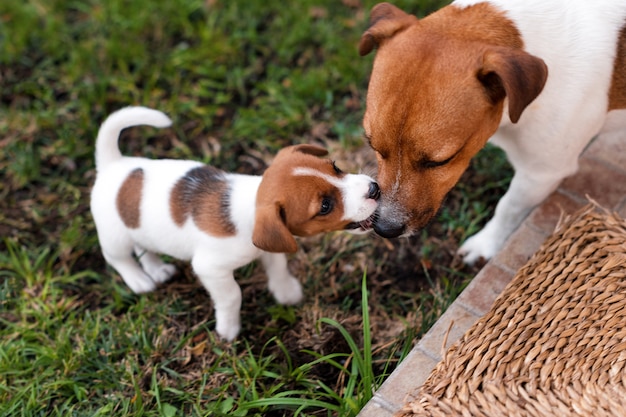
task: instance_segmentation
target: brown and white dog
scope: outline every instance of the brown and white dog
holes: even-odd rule
[[[123,157],[117,144],[121,129],[137,125],[165,127],[172,123],[163,112],[142,107],[128,107],[111,114],[100,128],[96,143],[96,158],[97,176],[91,195],[91,208],[104,257],[135,293],[149,292],[175,274],[175,267],[162,261],[156,254],[163,254],[191,262],[195,272],[213,300],[216,313],[216,330],[220,336],[228,340],[234,339],[240,330],[241,291],[233,276],[234,270],[260,257],[268,276],[268,286],[278,303],[293,304],[302,300],[302,290],[299,281],[289,273],[285,253],[296,252],[297,244],[293,236],[308,236],[336,230],[365,231],[371,227],[370,217],[377,207],[379,188],[369,176],[343,173],[331,160],[318,158],[327,154],[325,149],[310,145],[298,145],[282,149],[262,176],[256,176],[227,173],[195,161],[173,160],[153,160],[136,157]]]
[[[533,207],[549,195],[563,179],[577,171],[579,155],[595,134],[624,127],[626,102],[626,0],[458,0],[421,20],[387,3],[378,4],[371,12],[371,24],[360,40],[359,53],[365,55],[378,48],[372,69],[363,124],[366,136],[376,153],[379,167],[378,179],[382,194],[375,230],[384,237],[408,235],[423,227],[436,215],[445,196],[458,180],[472,158],[489,140],[504,150],[515,171],[510,187],[498,204],[494,216],[482,230],[464,243],[459,251],[467,263],[493,256]]]

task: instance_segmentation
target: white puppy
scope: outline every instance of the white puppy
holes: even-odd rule
[[[379,192],[377,184],[368,176],[342,173],[331,160],[318,158],[327,154],[326,150],[312,145],[299,145],[282,149],[262,177],[228,173],[195,161],[175,160],[151,160],[143,158],[122,156],[116,143],[123,128],[138,125],[165,127],[172,123],[162,112],[142,107],[128,107],[112,114],[101,126],[96,143],[96,157],[97,177],[91,194],[91,207],[104,257],[136,294],[149,291],[175,274],[175,267],[162,261],[156,254],[164,254],[183,260],[190,260],[194,270],[212,298],[215,306],[217,334],[228,340],[235,339],[240,329],[241,291],[233,276],[234,270],[260,257],[269,278],[269,289],[279,303],[294,304],[302,299],[301,284],[288,271],[285,253],[296,252],[297,246],[294,236],[307,236],[337,230],[365,231],[371,227],[370,217],[376,209]]]

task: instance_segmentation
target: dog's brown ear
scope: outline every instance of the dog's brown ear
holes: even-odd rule
[[[287,227],[283,209],[281,205],[276,202],[257,207],[255,222],[252,239],[255,246],[267,252],[284,253],[293,253],[297,251],[297,242]]]
[[[509,117],[513,123],[517,123],[523,111],[541,92],[547,80],[548,69],[544,61],[539,58],[520,50],[509,48],[498,48],[484,52],[482,66],[478,73],[478,77],[485,87],[490,98],[495,104],[508,96]]]
[[[370,16],[370,27],[365,31],[360,40],[359,45],[359,54],[362,56],[369,54],[374,49],[379,46],[384,39],[389,38],[406,28],[418,20],[416,17],[408,14],[390,3],[379,3],[373,7]]]

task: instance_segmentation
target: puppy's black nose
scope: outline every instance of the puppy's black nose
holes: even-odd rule
[[[405,225],[388,219],[387,220],[378,218],[373,225],[374,231],[380,236],[386,238],[392,238],[397,237],[403,234],[405,230]]]
[[[369,187],[368,194],[368,198],[375,199],[373,200],[377,200],[380,198],[381,192],[380,194],[380,189],[377,183],[375,182],[371,182]]]

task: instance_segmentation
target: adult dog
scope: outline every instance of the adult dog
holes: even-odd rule
[[[364,56],[377,48],[368,90],[364,126],[366,136],[376,153],[379,167],[378,181],[383,195],[374,229],[383,237],[408,235],[425,226],[436,215],[445,196],[458,180],[472,158],[489,140],[504,150],[515,171],[510,187],[498,204],[494,216],[482,230],[464,243],[459,251],[467,263],[492,257],[534,206],[546,198],[564,178],[576,172],[580,153],[595,135],[605,130],[619,128],[626,116],[626,0],[458,0],[421,20],[387,3],[378,4],[371,12],[371,25],[361,37],[359,53]]]

